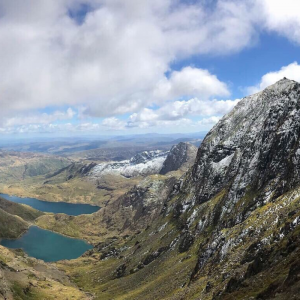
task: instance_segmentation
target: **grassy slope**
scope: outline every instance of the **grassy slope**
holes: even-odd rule
[[[26,221],[33,221],[37,218],[43,215],[44,215],[44,213],[32,208],[32,207],[25,205],[20,204],[9,201],[1,197],[0,198],[0,208],[8,213],[12,215],[16,215],[20,217]]]
[[[292,296],[298,293],[300,286],[299,276],[300,262],[299,234],[300,226],[293,227],[293,223],[300,214],[300,204],[299,189],[277,198],[274,202],[258,208],[243,222],[231,228],[227,228],[222,231],[222,235],[229,248],[226,256],[220,260],[219,253],[212,252],[212,256],[202,270],[191,280],[191,276],[202,248],[210,237],[214,228],[208,228],[198,236],[193,246],[186,252],[178,253],[178,242],[149,264],[139,268],[139,264],[150,254],[174,241],[178,233],[177,224],[170,220],[170,216],[158,218],[152,226],[137,234],[125,239],[119,238],[112,245],[121,252],[114,257],[103,260],[99,258],[108,248],[99,251],[95,251],[93,255],[73,261],[59,263],[60,268],[64,269],[75,281],[82,288],[97,295],[95,299],[116,299],[120,300],[131,299],[170,299],[174,300],[185,299],[201,299],[205,300],[218,299],[236,300],[249,299],[267,299],[274,292],[275,299],[297,299]],[[210,215],[221,202],[227,191],[223,191],[209,202],[199,205],[200,215]],[[264,265],[255,265],[252,260],[243,262],[243,260],[255,243],[260,243],[260,252],[259,257]],[[125,274],[119,278],[115,276],[117,268],[123,264],[126,266]],[[255,197],[248,194],[241,202],[249,201],[248,197]],[[235,209],[242,209],[243,205],[238,204]],[[200,220],[196,219],[193,226],[197,226]],[[222,292],[221,297],[215,296]],[[245,234],[248,230],[252,234]],[[233,282],[238,282],[237,287]],[[247,271],[251,275],[245,275]]]
[[[50,172],[54,172],[70,164],[70,160],[53,156],[49,156],[45,155],[28,153],[6,152],[0,152],[0,183],[5,184],[9,184],[13,183],[18,182],[27,178],[33,177],[46,174]]]
[[[21,235],[24,231],[26,231],[29,225],[29,224],[19,217],[8,213],[1,209],[0,210],[0,238],[16,238]]]
[[[7,200],[0,197],[0,237],[5,238],[16,238],[22,234],[22,233],[28,229],[29,223],[34,221],[37,218],[45,214],[28,206],[11,202]]]
[[[108,202],[116,199],[140,181],[140,178],[127,179],[121,176],[114,176],[108,175],[100,179],[96,182],[87,180],[86,178],[75,178],[67,181],[65,178],[56,178],[49,182],[45,183],[47,180],[44,176],[40,176],[28,178],[23,181],[15,182],[11,184],[0,184],[0,188],[3,193],[12,194],[23,197],[31,197],[43,200],[56,202],[85,203],[94,205],[105,206]]]
[[[52,215],[47,214],[40,217],[36,220],[37,226],[73,237],[85,239],[92,243],[96,243],[115,236],[129,234],[145,228],[153,219],[156,211],[160,206],[160,204],[155,204],[160,202],[162,198],[167,196],[167,192],[168,182],[172,179],[177,178],[183,173],[179,172],[172,172],[172,176],[158,175],[153,175],[149,176],[140,182],[137,186],[132,188],[129,192],[114,200],[109,202],[106,206],[101,208],[98,212],[90,215],[72,216],[67,216],[62,214]],[[141,194],[141,190],[147,191]],[[127,227],[124,231],[124,229],[127,223]]]
[[[11,300],[24,300],[43,299],[47,300],[58,299],[65,300],[69,299],[80,300],[91,299],[74,285],[69,280],[62,272],[58,271],[55,265],[47,264],[32,258],[25,257],[22,252],[12,251],[0,246],[0,298]]]

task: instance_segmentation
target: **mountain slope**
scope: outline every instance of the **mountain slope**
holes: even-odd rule
[[[95,293],[99,299],[182,299],[297,299],[300,288],[300,225],[300,156],[300,84],[292,81],[284,79],[259,93],[245,98],[209,132],[199,148],[195,164],[176,184],[170,183],[170,193],[163,201],[160,212],[150,225],[130,236],[120,235],[99,245],[84,259],[61,265],[76,281],[82,288]],[[129,194],[124,196],[121,207],[132,198]],[[129,212],[128,219],[132,217]]]
[[[29,222],[33,222],[37,218],[45,214],[28,206],[12,202],[0,197],[0,238],[16,238],[26,231],[29,226]]]
[[[178,170],[181,168],[186,171],[186,170],[193,162],[196,156],[196,147],[191,144],[182,142],[173,146],[170,151],[152,150],[154,151],[144,151],[137,154],[129,160],[116,162],[102,163],[92,168],[89,175],[94,178],[98,178],[108,174],[116,174],[121,175],[127,178],[139,176],[145,176],[159,173],[164,175],[169,172]]]
[[[0,208],[0,238],[16,238],[18,237],[28,229],[29,224],[19,217],[14,215],[12,215],[6,212]]]
[[[19,216],[20,217],[26,221],[33,221],[40,216],[44,215],[44,213],[33,208],[29,206],[16,203],[7,200],[1,197],[0,198],[0,208],[10,214]]]
[[[56,266],[48,264],[36,259],[27,257],[22,251],[18,250],[12,251],[0,246],[0,299],[14,300],[35,299],[76,299],[80,300],[87,299],[93,299],[77,289],[75,285],[70,282],[69,278],[60,271],[58,270]]]
[[[34,177],[56,171],[70,164],[70,160],[64,158],[53,156],[40,154],[28,153],[23,153],[11,151],[6,151],[0,150],[0,184],[17,183],[27,178]]]

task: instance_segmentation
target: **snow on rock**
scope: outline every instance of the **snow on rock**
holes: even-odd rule
[[[234,108],[218,122],[206,136],[199,149],[192,173],[193,180],[196,184],[195,190],[197,195],[198,203],[205,202],[212,198],[219,192],[227,186],[228,194],[225,206],[227,212],[231,211],[236,202],[240,200],[250,189],[263,192],[259,198],[261,204],[271,201],[273,197],[277,197],[294,186],[300,177],[298,142],[299,138],[300,114],[299,104],[300,86],[297,82],[284,78],[275,84],[258,93],[242,99]],[[286,182],[286,174],[289,174],[290,179]],[[294,161],[294,165],[290,167],[290,161]]]
[[[129,160],[117,162],[102,163],[95,166],[88,175],[94,179],[107,174],[112,174],[121,175],[128,178],[132,177],[149,175],[154,174],[165,174],[171,171],[175,171],[186,165],[190,166],[193,162],[196,156],[197,148],[191,144],[182,142],[172,147],[170,151],[155,150],[138,153]]]
[[[168,151],[154,150],[156,151],[146,151],[139,153],[130,159],[119,162],[101,163],[94,167],[90,173],[90,176],[95,178],[100,177],[104,175],[111,174],[121,175],[128,178],[132,177],[149,175],[159,173],[168,154]]]

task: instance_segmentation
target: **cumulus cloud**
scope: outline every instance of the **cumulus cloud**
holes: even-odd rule
[[[208,116],[224,114],[231,102],[207,102],[214,97],[228,97],[230,93],[228,86],[208,70],[192,67],[185,67],[180,70],[171,70],[172,63],[198,55],[226,55],[235,53],[256,43],[261,31],[276,32],[295,42],[300,44],[300,26],[299,1],[289,0],[216,0],[213,5],[207,5],[207,1],[193,1],[189,3],[177,0],[61,0],[51,1],[29,0],[0,1],[0,67],[1,71],[0,92],[1,118],[8,121],[6,126],[10,127],[29,124],[42,127],[63,118],[68,119],[67,115],[60,116],[44,115],[41,119],[30,112],[49,107],[82,107],[77,117],[89,116],[106,118],[101,125],[105,128],[117,128],[136,126],[146,126],[159,122],[176,122],[185,119],[187,115],[201,114]],[[285,75],[283,70],[265,75],[258,86],[252,87],[252,91],[261,89],[279,75],[294,79],[289,72],[296,72],[299,65],[295,63],[286,67],[290,71]],[[114,117],[126,113],[133,114],[126,124]],[[148,109],[153,103],[162,107],[157,110]],[[95,128],[91,123],[84,123],[81,128]],[[187,96],[194,97],[194,100],[178,101]],[[171,100],[175,103],[166,102]]]
[[[195,98],[185,101],[179,101],[171,102],[167,103],[158,109],[154,110],[154,109],[145,108],[138,113],[135,113],[130,116],[126,126],[129,127],[137,127],[156,126],[157,122],[164,121],[176,121],[184,119],[191,116],[202,116],[200,117],[210,116],[216,118],[212,116],[218,115],[222,115],[228,112],[238,103],[239,99],[235,100],[201,100]]]
[[[257,0],[258,4],[258,10],[260,7],[261,18],[263,19],[264,25],[267,30],[274,31],[284,36],[285,36],[291,40],[300,44],[300,13],[299,15],[300,7],[300,2],[293,0]]]
[[[198,125],[214,125],[222,118],[219,116],[212,116],[208,118],[205,118],[197,122]]]
[[[179,72],[173,72],[168,80],[164,74],[170,70],[170,64],[175,61],[192,55],[209,53],[224,54],[235,52],[247,46],[254,39],[256,34],[246,12],[248,5],[231,1],[218,1],[216,6],[212,9],[207,8],[202,1],[187,5],[174,0],[161,1],[111,0],[82,1],[72,0],[45,1],[31,0],[25,2],[21,0],[11,1],[0,0],[0,54],[1,58],[0,65],[2,76],[0,83],[0,103],[2,107],[2,115],[33,109],[39,109],[50,106],[75,105],[84,105],[86,114],[99,117],[106,117],[135,111],[148,105],[169,97],[180,97],[182,93],[197,96],[201,93],[206,97],[210,97],[212,89],[211,84],[217,84],[213,95],[227,95],[228,91],[226,85],[203,69],[187,68]],[[69,13],[80,9],[82,3],[91,6],[82,23],[78,21]],[[208,81],[207,88],[203,82],[197,86],[201,77]],[[195,74],[195,79],[189,83],[188,78]]]
[[[165,78],[160,82],[158,84],[154,92],[154,97],[168,100],[173,99],[177,99],[182,96],[198,96],[203,99],[207,99],[213,96],[229,96],[230,93],[226,84],[222,82],[214,75],[213,75],[207,70],[196,68],[189,67],[185,67],[180,71],[176,71],[172,72],[169,79]]]
[[[295,62],[283,67],[279,70],[278,71],[270,72],[261,77],[260,83],[255,86],[251,86],[246,89],[250,94],[258,92],[271,85],[275,83],[284,77],[293,80],[300,82],[300,65],[296,62]]]
[[[111,118],[106,118],[102,121],[102,125],[110,130],[123,130],[125,127],[125,122],[118,119],[114,117],[109,117]]]

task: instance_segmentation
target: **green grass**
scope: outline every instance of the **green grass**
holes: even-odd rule
[[[1,209],[12,215],[16,215],[29,222],[33,221],[37,218],[43,215],[44,213],[34,209],[29,206],[12,202],[0,197],[0,209]]]
[[[29,224],[19,217],[8,213],[1,209],[0,210],[0,238],[16,238],[18,237],[24,232],[28,229]]]
[[[34,292],[34,291],[30,285],[24,287],[18,282],[14,282],[11,288],[12,288],[13,296],[14,296],[14,300],[34,300],[45,299],[45,294],[42,295],[42,294]]]

